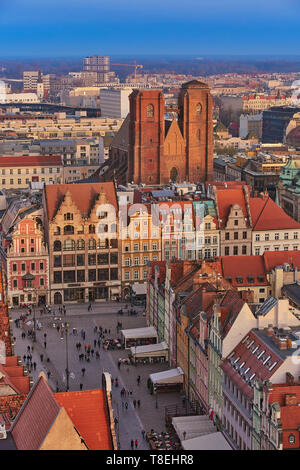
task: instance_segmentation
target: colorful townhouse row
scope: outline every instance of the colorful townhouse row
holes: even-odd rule
[[[133,292],[146,294],[147,268],[148,262],[179,260],[193,261],[210,260],[221,256],[224,264],[230,264],[225,258],[243,257],[243,262],[252,264],[254,257],[269,252],[293,252],[299,250],[300,224],[292,219],[268,196],[250,197],[249,186],[238,184],[225,186],[221,184],[211,185],[207,191],[208,196],[196,198],[191,201],[170,200],[154,204],[126,204],[126,215],[121,213],[114,182],[101,183],[85,183],[45,185],[41,209],[22,219],[17,220],[6,239],[8,300],[9,306],[31,303],[59,304],[73,302],[108,301],[125,297]],[[116,212],[116,220],[107,223],[107,211],[97,212],[100,204],[110,204]],[[263,302],[266,292],[265,281],[261,280],[260,290],[254,299]],[[239,287],[245,288],[245,277],[236,280],[234,275],[232,283],[237,283]],[[99,228],[103,231],[101,236],[97,232]]]
[[[147,290],[147,321],[157,329],[158,340],[168,343],[170,368],[180,366],[184,373],[184,389],[186,396],[196,413],[205,413],[213,417],[217,425],[233,448],[242,450],[299,448],[300,403],[299,394],[289,387],[287,377],[300,377],[300,350],[300,310],[290,304],[289,298],[283,297],[284,286],[298,285],[298,269],[300,265],[300,257],[297,251],[288,253],[284,252],[267,252],[260,256],[244,257],[220,257],[213,262],[204,261],[200,263],[185,261],[152,263],[149,267]],[[260,296],[260,289],[264,289],[264,298]]]

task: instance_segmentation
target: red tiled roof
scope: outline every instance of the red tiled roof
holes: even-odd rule
[[[262,255],[264,262],[266,272],[270,272],[277,266],[282,266],[284,263],[293,264],[293,267],[300,268],[300,251],[270,251],[266,252]]]
[[[29,395],[14,422],[11,432],[18,450],[38,450],[57,416],[59,412],[60,408],[47,382],[43,376],[41,376]]]
[[[227,220],[231,207],[236,204],[240,206],[242,210],[244,217],[248,219],[248,214],[246,204],[245,195],[242,187],[231,189],[216,189],[215,192],[216,199],[216,203],[218,207],[219,219],[223,221],[219,223],[222,228],[226,225]]]
[[[60,406],[64,407],[74,425],[85,441],[90,450],[112,450],[112,446],[110,434],[109,421],[106,409],[105,394],[104,390],[96,390],[80,391],[61,393],[55,393],[54,395],[57,402]]]
[[[250,198],[250,209],[252,220],[254,230],[269,230],[292,229],[300,229],[300,224],[293,219],[269,197],[265,197],[261,198]]]
[[[241,367],[245,370],[249,368],[248,374],[251,376],[255,373],[255,378],[256,380],[259,376],[263,381],[271,378],[276,371],[281,365],[283,361],[274,351],[269,348],[263,340],[256,335],[254,331],[250,331],[247,335],[249,343],[243,342],[246,337],[238,344],[229,356],[235,359],[239,358],[237,362],[240,366],[243,362],[245,364]],[[233,366],[228,358],[226,358],[221,365],[222,370],[229,375],[239,388],[241,388],[248,397],[253,397],[253,389],[241,376]],[[252,346],[258,346],[260,351],[264,350],[265,351],[264,355],[271,356],[270,360],[273,363],[278,362],[271,370],[259,360],[256,354],[253,354],[252,349],[247,347],[251,341],[254,341]]]
[[[224,296],[220,304],[221,308],[221,323],[223,330],[223,338],[227,334],[236,317],[241,310],[245,302],[241,298],[238,292],[232,290],[228,290]]]
[[[235,287],[241,287],[245,286],[249,287],[259,285],[267,285],[269,284],[266,277],[266,273],[268,272],[265,268],[264,262],[262,256],[224,256],[220,258],[222,265],[222,269],[224,278],[232,277],[232,285]],[[247,278],[252,276],[254,278],[254,282],[251,283]],[[237,282],[237,277],[242,278],[243,282]],[[260,281],[257,276],[262,276],[264,280]]]
[[[32,155],[27,156],[0,156],[0,167],[12,167],[33,166],[62,166],[62,157],[59,155],[38,155],[36,156]]]
[[[104,182],[100,183],[83,183],[48,185],[45,188],[48,216],[51,221],[56,213],[67,191],[70,192],[72,200],[82,214],[88,215],[95,201],[95,199],[100,193],[104,193],[109,204],[112,204],[117,212],[118,207],[117,198],[114,183],[112,182]]]
[[[270,391],[269,396],[269,402],[270,404],[276,402],[282,407],[285,406],[285,396],[288,394],[295,394],[297,398],[298,403],[300,403],[300,389],[299,385],[277,384],[272,384],[273,389]],[[300,408],[299,406],[299,410],[300,412]]]
[[[297,405],[293,406],[286,406],[281,408],[281,413],[280,417],[281,417],[282,426],[283,430],[298,430],[298,428],[300,424],[300,407]]]

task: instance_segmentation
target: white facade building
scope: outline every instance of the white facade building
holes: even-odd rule
[[[105,117],[118,118],[124,119],[128,115],[129,111],[129,96],[132,91],[132,87],[127,89],[117,90],[108,90],[102,89],[100,95],[100,99],[101,117]]]

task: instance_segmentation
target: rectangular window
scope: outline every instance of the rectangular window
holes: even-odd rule
[[[108,281],[109,279],[109,269],[98,269],[98,281]]]
[[[229,236],[229,232],[225,232],[225,240],[229,240],[230,239]]]
[[[243,234],[243,239],[247,239],[247,232],[244,231]]]
[[[289,238],[289,233],[284,233],[284,240],[288,240]]]
[[[125,280],[130,280],[130,273],[131,272],[127,271],[125,273]]]
[[[256,234],[256,241],[260,241],[260,235],[258,234]]]
[[[84,266],[85,264],[85,256],[82,254],[78,254],[77,257],[77,266]]]
[[[65,254],[67,255],[63,255],[63,266],[66,267],[75,267],[75,255],[73,254]]]
[[[118,280],[118,268],[111,268],[110,271],[110,280]]]
[[[66,283],[70,283],[75,282],[75,271],[73,270],[63,271],[63,281]]]
[[[88,254],[88,265],[96,265],[96,255],[95,253],[93,254]]]
[[[62,272],[60,271],[54,271],[54,284],[60,284],[62,281]]]
[[[275,240],[279,240],[279,233],[275,233]]]
[[[85,270],[77,270],[77,282],[85,282]]]
[[[298,232],[294,232],[293,237],[294,239],[298,239]]]
[[[229,247],[225,247],[225,256],[229,256],[230,252],[230,248]]]
[[[265,234],[265,241],[269,241],[269,234]]]
[[[89,269],[88,272],[88,281],[91,282],[96,281],[96,270],[94,269]]]
[[[260,248],[255,248],[255,253],[256,257],[258,255],[260,255]]]
[[[140,271],[136,270],[134,272],[134,280],[138,280],[139,278],[139,272]]]
[[[238,246],[234,246],[233,249],[233,253],[234,255],[238,255]]]

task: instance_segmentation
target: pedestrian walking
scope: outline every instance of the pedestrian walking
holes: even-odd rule
[[[41,363],[42,361],[43,363],[43,357],[44,357],[42,353],[40,356]]]
[[[47,335],[47,333],[44,333],[44,338],[46,341]]]
[[[141,379],[140,374],[137,378],[137,385],[139,386],[140,385],[140,381]]]
[[[27,349],[28,352],[30,352],[30,346],[28,346]]]
[[[122,400],[122,409],[124,412],[124,402]]]
[[[48,380],[49,380],[51,373],[49,370],[47,373]]]
[[[84,368],[81,369],[82,373],[82,376],[84,376],[86,369]]]
[[[135,443],[135,447],[137,450],[138,445],[138,441],[136,438]]]
[[[80,383],[80,388],[81,392],[83,388],[83,384],[81,383]]]
[[[47,344],[45,340],[44,343],[44,348],[46,349]]]
[[[141,431],[143,439],[145,439],[145,430],[143,430]]]
[[[23,358],[23,362],[26,362],[26,355],[24,354]]]
[[[134,450],[134,442],[135,441],[131,440],[131,449]]]
[[[37,365],[35,361],[33,364],[34,370],[36,370],[36,365]]]
[[[128,410],[128,402],[125,402],[125,409]]]
[[[136,407],[136,400],[134,398],[133,403],[135,409]]]
[[[94,343],[94,347],[96,347],[97,343],[97,342],[96,338],[93,343]]]
[[[139,409],[140,407],[140,400],[137,400],[137,405]]]

